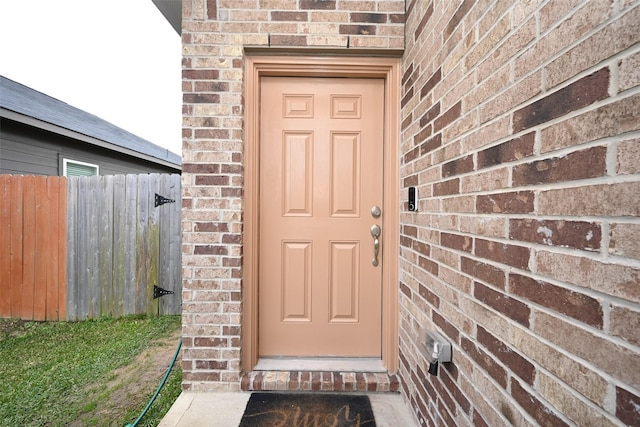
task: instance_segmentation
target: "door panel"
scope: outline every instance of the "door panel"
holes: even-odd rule
[[[382,218],[372,218],[370,211],[374,205],[383,206],[383,155],[384,81],[380,79],[309,78],[261,77],[260,147],[259,322],[259,356],[320,356],[381,357],[382,265],[373,266],[373,240],[369,231],[373,224],[382,225]]]

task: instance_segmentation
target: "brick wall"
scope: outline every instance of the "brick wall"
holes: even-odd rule
[[[417,186],[420,195],[419,212],[402,212],[400,260],[401,323],[400,342],[402,390],[423,425],[636,425],[640,425],[640,120],[640,5],[638,1],[609,0],[535,1],[407,0],[402,107],[402,152],[401,177],[404,187]],[[453,343],[453,363],[441,368],[438,378],[427,374],[428,365],[415,347],[420,327],[440,330]]]
[[[238,390],[240,386],[242,284],[243,178],[244,130],[243,84],[244,49],[248,47],[349,49],[353,48],[400,49],[404,46],[404,0],[183,0],[183,170],[182,177],[183,199],[183,388],[187,390]]]

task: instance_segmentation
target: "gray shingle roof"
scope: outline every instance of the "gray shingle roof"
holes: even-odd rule
[[[5,77],[0,75],[0,107],[28,117],[85,135],[114,145],[113,149],[116,150],[120,147],[180,166],[182,161],[180,156],[166,149],[152,143],[91,114]]]

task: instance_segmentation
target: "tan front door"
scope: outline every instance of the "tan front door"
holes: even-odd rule
[[[379,264],[374,266],[375,249],[371,226],[382,226],[382,216],[372,215],[372,207],[383,207],[383,159],[384,79],[261,77],[260,145],[259,324],[259,356],[324,356],[381,357],[382,249],[378,252]],[[384,244],[381,233],[378,245]]]

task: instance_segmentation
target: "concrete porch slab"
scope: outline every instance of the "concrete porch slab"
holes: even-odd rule
[[[159,427],[238,427],[251,392],[183,392],[176,401],[159,425]],[[400,395],[396,393],[366,393],[370,399],[376,421],[377,427],[394,427],[398,426],[417,427],[408,407]]]

